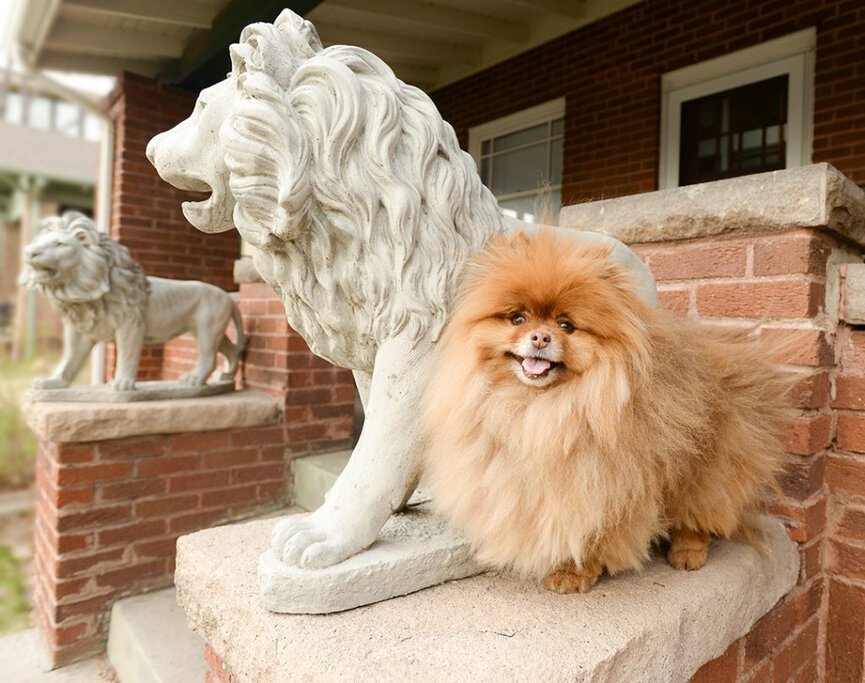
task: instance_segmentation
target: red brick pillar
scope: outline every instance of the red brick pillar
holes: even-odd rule
[[[281,400],[285,413],[286,442],[294,455],[351,446],[354,435],[355,385],[350,371],[336,367],[313,354],[304,341],[286,322],[285,308],[270,286],[262,281],[252,267],[249,258],[238,261],[237,278],[240,285],[240,302],[247,338],[242,374],[244,386],[264,391]]]
[[[233,261],[239,256],[240,240],[236,231],[210,235],[193,228],[182,215],[181,202],[201,196],[177,190],[159,178],[145,155],[146,145],[153,136],[172,127],[191,113],[197,93],[185,91],[145,77],[123,73],[112,96],[109,111],[115,125],[115,149],[112,218],[112,236],[128,247],[148,275],[170,278],[202,280],[231,291],[236,289],[232,276]],[[182,338],[163,347],[159,345],[146,346],[139,371],[139,379],[174,378],[194,368],[195,354],[191,338]],[[113,367],[113,354],[109,353],[109,368]]]
[[[79,403],[28,404],[25,415],[40,440],[37,458],[37,510],[35,524],[35,588],[33,617],[49,664],[61,666],[104,650],[111,608],[116,599],[172,585],[177,537],[223,522],[244,518],[284,506],[289,501],[290,489],[280,403],[259,392],[239,392],[205,399],[144,402],[107,406]]]
[[[828,603],[829,615],[826,638],[826,681],[860,681],[865,679],[865,329],[842,324],[836,343],[838,360],[833,386],[834,390],[832,403],[836,414],[836,436],[833,450],[828,460],[827,475],[829,498],[829,541],[826,557],[829,576],[828,589]]]

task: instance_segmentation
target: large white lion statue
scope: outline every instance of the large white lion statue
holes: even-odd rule
[[[240,311],[229,295],[217,287],[199,281],[181,281],[145,276],[141,266],[131,258],[128,249],[97,229],[92,220],[80,213],[68,212],[61,216],[43,219],[38,237],[25,249],[19,284],[40,290],[61,314],[64,327],[64,343],[61,361],[49,377],[34,380],[34,389],[52,389],[68,387],[82,367],[96,342],[117,341],[117,366],[111,385],[116,390],[133,390],[143,343],[162,343],[188,332],[196,338],[198,356],[196,369],[179,379],[183,385],[202,386],[216,367],[217,353],[222,353],[229,361],[222,380],[233,379],[244,340]],[[237,342],[232,342],[224,331],[232,319],[237,332]]]
[[[431,347],[439,337],[462,262],[496,233],[508,229],[492,194],[482,185],[471,157],[460,149],[454,132],[425,93],[398,80],[386,64],[366,50],[349,46],[322,47],[313,25],[286,9],[273,24],[252,24],[242,32],[239,43],[231,46],[232,70],[227,79],[202,91],[189,118],[151,140],[146,154],[164,180],[181,189],[211,192],[209,199],[183,204],[184,216],[203,232],[220,232],[236,227],[253,249],[254,267],[282,298],[290,324],[319,356],[353,371],[366,414],[362,434],[349,462],[322,506],[310,515],[287,518],[274,527],[272,550],[288,564],[311,568],[336,564],[371,544],[388,517],[406,501],[418,479],[419,444],[418,401],[429,367]],[[613,244],[615,257],[631,269],[646,298],[655,299],[654,283],[648,269],[623,244],[603,235],[573,232],[574,238]]]

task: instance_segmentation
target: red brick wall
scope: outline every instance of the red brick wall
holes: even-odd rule
[[[827,632],[827,679],[834,681],[861,681],[865,676],[865,568],[865,411],[865,330],[845,327],[840,330],[836,346],[839,364],[835,378],[832,404],[837,414],[835,446],[828,460],[827,477],[830,503],[828,525],[831,540],[827,549],[827,565],[831,578],[829,585],[829,620]]]
[[[36,516],[34,621],[43,638],[53,664],[60,666],[104,649],[111,605],[115,599],[172,585],[177,537],[228,520],[241,518],[286,505],[290,494],[284,425],[277,426],[161,436],[137,437],[93,443],[64,444],[40,442],[37,458],[38,507]]]
[[[663,73],[723,55],[812,26],[817,26],[816,78],[813,162],[830,162],[860,185],[865,181],[865,6],[859,0],[647,0],[431,94],[446,120],[453,125],[464,147],[468,142],[468,128],[562,96],[566,99],[562,205],[657,190],[661,96],[660,78]]]
[[[351,372],[334,366],[313,354],[300,336],[288,326],[283,305],[270,286],[262,282],[249,282],[240,284],[240,306],[246,328],[247,342],[242,370],[244,386],[264,391],[284,401],[287,440],[293,452],[298,453],[348,446],[352,442],[355,386]]]
[[[631,245],[656,275],[662,305],[712,324],[758,326],[766,337],[785,344],[786,356],[777,359],[801,378],[794,393],[796,413],[785,432],[787,455],[786,471],[781,480],[781,495],[766,500],[766,509],[783,519],[791,538],[800,545],[801,570],[798,585],[744,637],[732,644],[723,656],[705,666],[693,679],[700,683],[721,683],[750,680],[815,680],[815,672],[822,671],[820,635],[826,624],[825,594],[826,577],[822,561],[827,539],[826,524],[827,495],[823,479],[829,452],[833,416],[829,400],[830,375],[834,365],[831,324],[825,319],[826,263],[829,253],[842,247],[834,240],[814,231],[801,230],[778,234],[692,240],[678,243]]]
[[[153,136],[172,127],[190,114],[197,94],[178,89],[141,76],[123,73],[113,94],[109,112],[115,123],[115,150],[112,219],[112,235],[130,249],[133,257],[140,262],[148,275],[170,278],[203,280],[228,290],[236,290],[232,275],[233,263],[239,254],[240,240],[236,231],[211,235],[200,232],[187,222],[181,212],[181,202],[200,196],[174,189],[160,178],[145,156],[146,145]],[[160,344],[147,347],[142,357],[139,379],[173,378],[195,367],[184,350],[190,343],[181,341],[168,344],[170,364],[165,368],[166,354]],[[108,368],[113,367],[113,354],[109,354]],[[172,356],[172,347],[180,349]]]

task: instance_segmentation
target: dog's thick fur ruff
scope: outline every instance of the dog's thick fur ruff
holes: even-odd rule
[[[727,538],[739,531],[760,493],[772,486],[783,459],[777,431],[785,412],[789,381],[748,331],[724,331],[698,324],[640,302],[626,274],[609,260],[606,249],[578,247],[547,232],[537,237],[516,236],[497,241],[468,266],[462,293],[438,349],[437,369],[425,395],[426,449],[425,476],[437,505],[474,544],[482,561],[540,579],[562,566],[577,570],[590,564],[611,573],[640,567],[649,556],[652,542],[673,532],[702,535],[703,555],[709,534]],[[515,376],[513,337],[518,313],[570,320],[576,329],[550,332],[563,351],[556,381],[542,387],[529,386]],[[696,568],[684,560],[670,558],[675,567]]]

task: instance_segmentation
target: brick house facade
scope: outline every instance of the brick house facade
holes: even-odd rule
[[[661,75],[812,27],[816,27],[813,162],[830,162],[858,184],[865,184],[865,7],[855,0],[795,0],[791,1],[737,0],[656,0],[642,2],[431,94],[446,121],[452,124],[463,147],[467,147],[469,128],[563,96],[566,100],[562,205],[658,190],[661,113]]]

